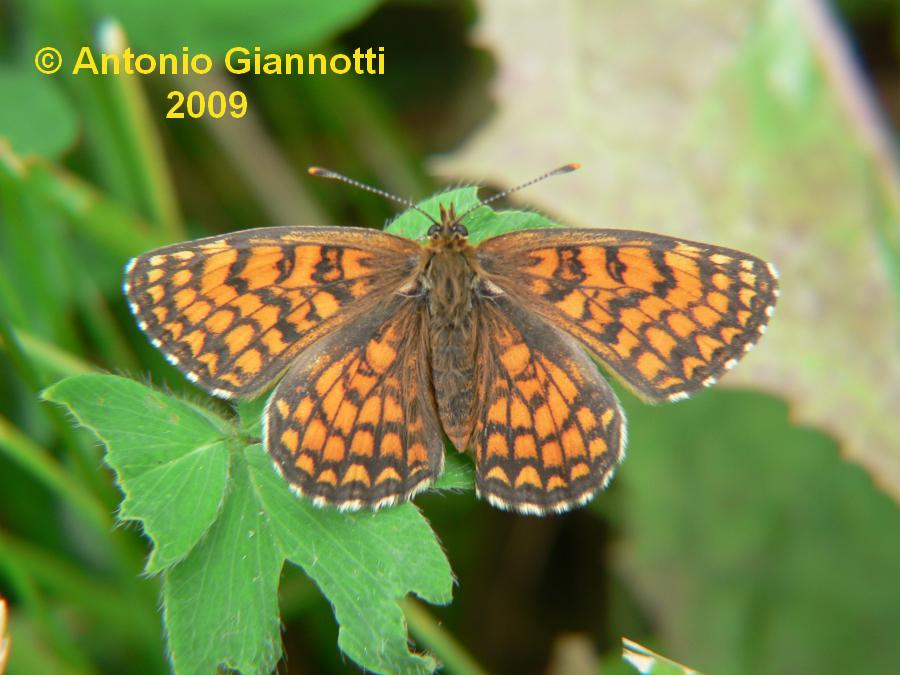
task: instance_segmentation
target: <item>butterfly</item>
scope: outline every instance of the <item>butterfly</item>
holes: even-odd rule
[[[473,451],[476,493],[496,507],[534,515],[565,511],[584,504],[609,482],[626,449],[626,429],[623,408],[591,358],[596,359],[640,397],[652,402],[680,400],[714,382],[755,345],[774,310],[778,278],[772,265],[740,251],[640,231],[561,228],[513,231],[470,245],[464,219],[451,205],[441,208],[422,242],[364,228],[307,226],[252,229],[164,247],[134,258],[127,266],[124,290],[141,330],[188,379],[215,396],[227,399],[255,397],[276,384],[263,413],[264,444],[277,470],[296,493],[343,510],[375,509],[407,500],[434,482],[443,470],[445,435],[458,452]],[[322,168],[311,172],[384,193]],[[569,164],[519,187],[578,167]]]

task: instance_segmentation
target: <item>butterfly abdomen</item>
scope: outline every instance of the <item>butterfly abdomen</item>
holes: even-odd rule
[[[435,396],[441,421],[445,431],[456,448],[461,451],[465,450],[472,430],[476,403],[476,337],[473,304],[475,300],[474,292],[477,276],[465,251],[448,247],[435,250],[424,273],[424,285],[426,289],[430,345]]]

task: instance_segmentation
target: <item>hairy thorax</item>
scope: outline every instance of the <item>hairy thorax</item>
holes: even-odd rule
[[[479,287],[480,282],[474,250],[463,237],[449,235],[432,241],[425,252],[425,265],[422,275],[427,304],[433,379],[439,414],[445,431],[459,451],[465,450],[475,416],[477,336],[475,307],[480,298]]]

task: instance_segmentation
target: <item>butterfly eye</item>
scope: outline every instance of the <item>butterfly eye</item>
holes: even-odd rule
[[[439,224],[434,224],[428,229],[427,234],[428,237],[433,237],[437,236],[440,232],[441,228]]]
[[[451,233],[458,235],[462,237],[468,237],[468,232],[467,228],[460,223],[455,223],[451,228]]]

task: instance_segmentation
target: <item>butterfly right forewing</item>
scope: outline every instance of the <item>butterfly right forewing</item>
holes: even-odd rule
[[[282,227],[255,229],[168,246],[137,257],[127,266],[125,292],[140,327],[163,353],[195,383],[214,394],[225,398],[251,396],[268,387],[308,345],[354,318],[379,297],[392,294],[407,279],[419,260],[420,246],[414,242],[374,230],[339,227]]]

